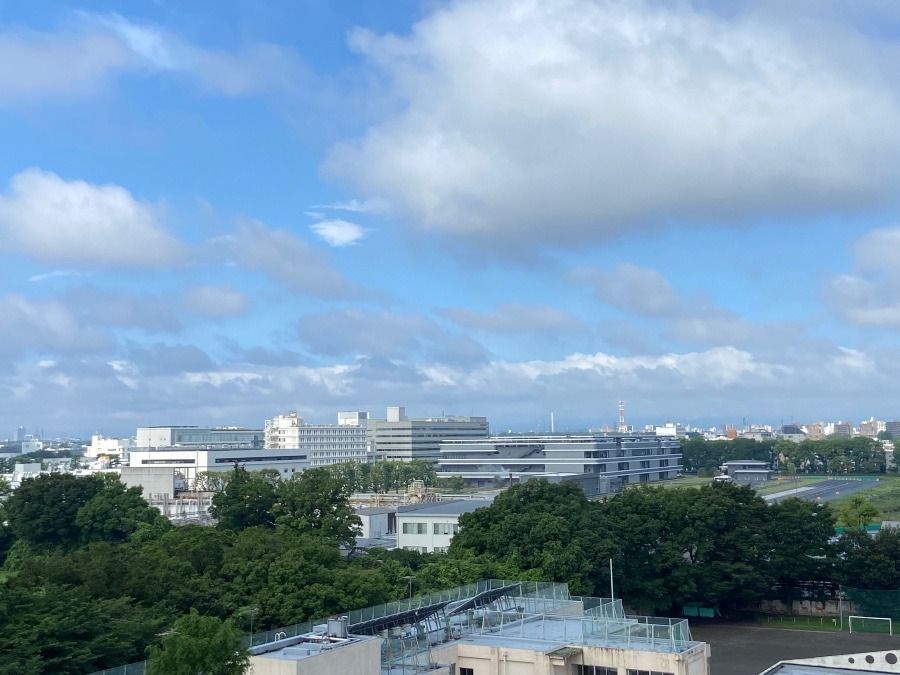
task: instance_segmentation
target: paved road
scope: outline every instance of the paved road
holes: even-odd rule
[[[867,633],[823,632],[766,628],[753,623],[703,624],[691,621],[691,632],[694,639],[707,642],[711,645],[711,675],[758,675],[766,669],[782,660],[820,656],[900,649],[900,637]]]
[[[876,484],[874,480],[855,480],[834,479],[811,485],[798,485],[798,489],[790,489],[783,492],[775,493],[764,497],[770,504],[791,497],[796,497],[806,500],[832,501],[864,489],[872,487]]]

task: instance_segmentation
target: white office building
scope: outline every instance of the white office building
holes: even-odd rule
[[[130,467],[172,468],[176,470],[183,478],[188,489],[193,489],[198,473],[207,472],[227,472],[232,470],[235,465],[239,465],[250,471],[269,469],[277,470],[283,479],[288,479],[293,475],[309,467],[309,458],[304,450],[275,450],[206,446],[157,448],[136,448],[130,452]]]
[[[291,412],[286,415],[280,415],[265,421],[265,448],[271,450],[301,450],[308,456],[310,465],[314,467],[349,462],[370,462],[377,456],[370,449],[366,424],[368,413],[362,412],[339,412],[337,425],[308,424],[295,412]]]
[[[416,551],[422,553],[446,552],[449,548],[452,538],[459,530],[459,519],[462,514],[490,506],[491,500],[456,500],[398,507],[396,515],[397,527],[397,548]]]
[[[520,482],[531,478],[596,477],[600,493],[614,493],[627,484],[651,482],[675,478],[681,469],[681,446],[677,438],[652,434],[610,434],[575,436],[507,436],[478,440],[448,440],[441,443],[438,477],[462,476],[470,484],[482,486],[497,482]]]
[[[116,458],[124,461],[128,460],[130,450],[135,447],[135,439],[131,438],[110,438],[97,434],[91,436],[91,444],[85,447],[85,458],[96,459],[105,458],[109,459]]]
[[[209,427],[187,426],[153,426],[138,428],[136,434],[135,447],[142,448],[164,448],[180,446],[209,446],[251,448],[262,448],[264,444],[264,431],[260,429],[248,429],[241,427]]]
[[[437,417],[410,418],[406,416],[405,407],[387,407],[386,420],[368,419],[369,440],[380,457],[386,460],[410,461],[418,459],[436,462],[440,457],[441,442],[450,439],[486,439],[490,433],[486,417],[442,415]]]

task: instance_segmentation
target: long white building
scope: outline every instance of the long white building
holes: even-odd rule
[[[479,440],[448,440],[441,443],[438,476],[443,477],[461,476],[473,485],[488,485],[495,481],[514,482],[536,477],[546,478],[591,475],[596,475],[605,488],[602,492],[614,493],[627,484],[650,482],[675,478],[681,468],[681,446],[677,438],[652,434],[611,434],[601,435],[503,436]]]
[[[211,446],[253,448],[262,448],[264,444],[264,432],[260,429],[248,429],[241,427],[209,427],[187,426],[152,426],[138,428],[134,445],[139,448],[158,448],[184,446]]]
[[[309,459],[306,451],[297,449],[291,450],[287,449],[273,450],[208,446],[192,446],[186,447],[152,448],[136,448],[131,451],[129,463],[131,467],[169,468],[177,470],[183,477],[188,488],[192,488],[199,472],[226,472],[231,470],[235,464],[242,466],[249,471],[256,471],[264,469],[276,469],[283,479],[289,479],[293,474],[301,472],[310,466]]]
[[[296,412],[291,412],[286,415],[280,415],[265,421],[265,446],[267,450],[298,450],[306,454],[312,467],[348,462],[368,462],[373,460],[376,456],[369,443],[367,426],[368,412],[339,412],[337,425],[306,424]]]

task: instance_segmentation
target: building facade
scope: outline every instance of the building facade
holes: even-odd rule
[[[311,467],[350,462],[372,462],[377,455],[370,448],[366,423],[369,413],[359,412],[339,412],[337,425],[322,425],[308,424],[295,412],[291,412],[286,415],[277,416],[265,422],[265,448],[272,450],[279,449],[302,450],[307,454]]]
[[[575,476],[592,473],[604,479],[607,493],[614,493],[627,484],[651,482],[675,478],[681,469],[681,444],[675,437],[650,434],[611,434],[575,436],[523,436],[493,437],[482,440],[451,440],[441,443],[438,476],[443,477],[461,476],[470,484],[482,486],[498,482],[515,482],[536,477]]]
[[[459,531],[459,519],[462,514],[490,506],[491,500],[459,500],[398,507],[396,515],[397,526],[397,548],[425,553],[446,552],[454,535]]]
[[[450,439],[486,439],[489,434],[489,425],[486,417],[461,416],[449,416],[414,418],[407,418],[404,407],[388,407],[385,420],[368,419],[369,441],[380,458],[399,461],[423,460],[435,462],[441,458],[441,442]]]
[[[180,446],[211,446],[249,448],[263,448],[265,438],[263,429],[248,429],[240,427],[208,427],[186,426],[153,426],[151,427],[139,427],[136,432],[135,447],[140,448],[166,448]]]
[[[183,476],[187,489],[193,489],[198,473],[211,472],[228,472],[237,464],[249,471],[268,469],[275,469],[283,479],[289,479],[293,474],[301,472],[310,466],[307,454],[302,450],[270,450],[245,448],[206,446],[198,447],[136,448],[130,452],[129,467],[173,468]]]

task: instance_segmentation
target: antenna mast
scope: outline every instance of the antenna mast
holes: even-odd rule
[[[627,433],[627,428],[625,422],[625,403],[622,399],[618,403],[618,431],[621,433]]]

